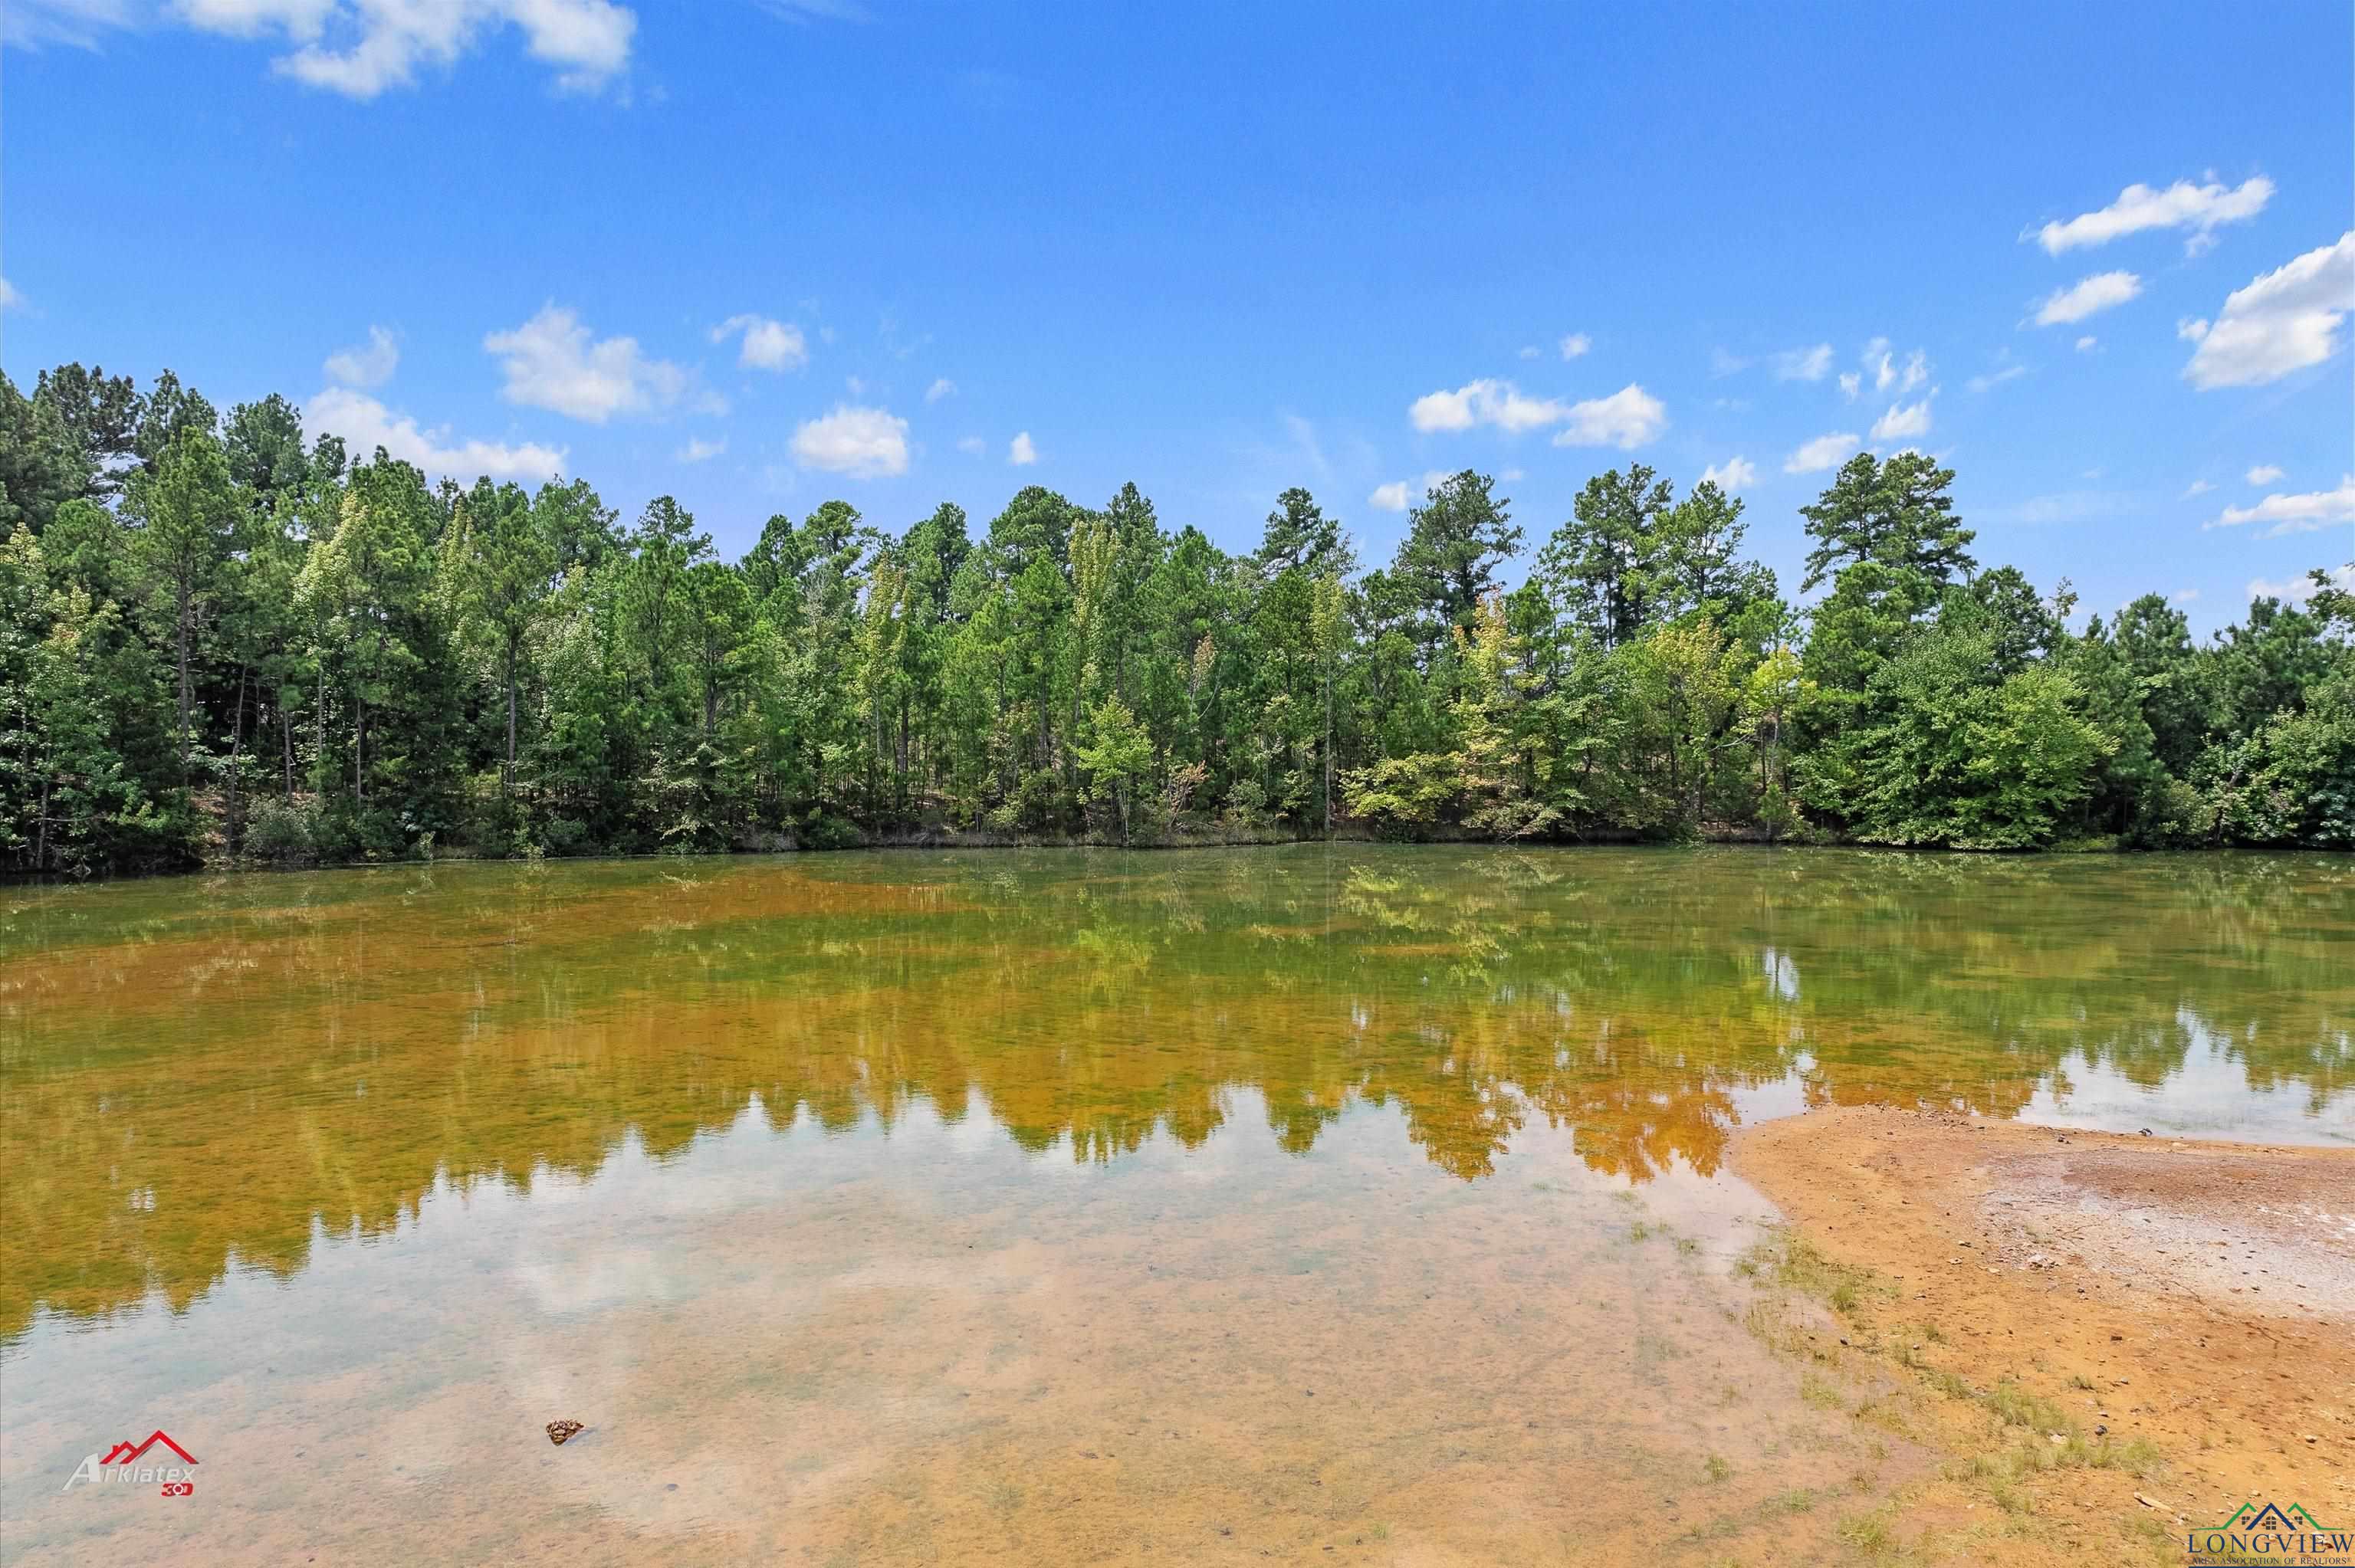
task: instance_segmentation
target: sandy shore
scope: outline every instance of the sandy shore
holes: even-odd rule
[[[2081,1561],[2086,1535],[2139,1544],[2152,1562],[2183,1562],[2182,1530],[2218,1523],[2248,1499],[2302,1505],[2332,1528],[2355,1522],[2355,1150],[2190,1143],[2164,1138],[2105,1135],[1870,1107],[1847,1107],[1757,1125],[1735,1140],[1733,1161],[1850,1287],[1834,1320],[1852,1331],[1839,1341],[1883,1357],[1936,1397],[1919,1408],[1955,1462],[1905,1497],[1891,1523],[1894,1546],[1931,1560],[1986,1551],[1999,1533],[2005,1562]],[[2092,1463],[2022,1466],[2039,1428],[2062,1416],[2073,1430],[2045,1436],[2058,1453],[2103,1455]]]

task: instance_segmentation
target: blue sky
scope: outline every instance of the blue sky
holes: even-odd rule
[[[584,475],[625,515],[674,493],[732,554],[769,515],[841,495],[894,531],[949,498],[984,522],[1027,482],[1096,503],[1134,478],[1164,518],[1246,548],[1280,487],[1305,483],[1384,559],[1426,474],[1470,465],[1498,473],[1534,546],[1593,471],[1643,461],[1687,486],[1713,469],[1747,500],[1752,547],[1796,588],[1802,504],[1855,446],[1923,448],[1951,463],[1982,561],[2074,580],[2091,609],[2162,590],[2207,628],[2238,617],[2251,589],[2355,557],[2355,401],[2346,318],[2355,289],[2355,20],[2330,4],[1784,7],[1005,7],[714,0],[10,0],[0,175],[0,362],[20,382],[68,357],[147,377],[169,366],[223,405],[281,389],[322,424],[439,469]]]

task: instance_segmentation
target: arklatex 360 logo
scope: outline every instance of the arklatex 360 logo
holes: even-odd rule
[[[163,1497],[186,1497],[193,1494],[193,1470],[197,1459],[159,1428],[136,1445],[127,1439],[117,1443],[102,1456],[95,1453],[86,1456],[62,1489],[69,1491],[75,1483],[160,1485]],[[150,1451],[161,1447],[183,1463],[169,1463],[161,1453],[150,1457]]]

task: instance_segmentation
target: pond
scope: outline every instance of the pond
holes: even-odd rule
[[[1837,1101],[1926,1103],[2062,1125],[2272,1141],[2355,1143],[2355,862],[2328,856],[1957,857],[1792,850],[1487,849],[1348,845],[1145,854],[987,852],[393,868],[15,891],[0,930],[0,1147],[8,1174],[0,1236],[0,1500],[10,1561],[1126,1562],[1500,1562],[1613,1553],[1804,1561],[1838,1512],[1789,1499],[1882,1494],[1922,1457],[1804,1395],[1802,1371],[1747,1331],[1738,1260],[1774,1216],[1723,1163],[1742,1124]],[[83,1457],[162,1430],[195,1457],[193,1494],[71,1479]],[[563,1418],[586,1428],[559,1448],[540,1429]]]

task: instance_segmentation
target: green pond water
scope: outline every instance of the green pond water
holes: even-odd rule
[[[1602,1549],[1806,1556],[1806,1531],[1765,1518],[1796,1488],[1870,1499],[1919,1459],[1796,1394],[1799,1374],[1743,1331],[1732,1259],[1759,1238],[1769,1207],[1722,1166],[1742,1124],[1833,1102],[1924,1103],[2068,1126],[2277,1141],[2355,1143],[2355,862],[2320,855],[2005,859],[1749,849],[1529,851],[1348,845],[1159,854],[983,853],[423,867],[14,890],[0,925],[0,1551],[10,1562],[1543,1561]],[[69,1480],[82,1457],[161,1428],[197,1457],[194,1495]],[[538,1429],[561,1417],[589,1428],[559,1450]]]

